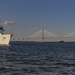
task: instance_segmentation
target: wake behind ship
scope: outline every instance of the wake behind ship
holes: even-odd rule
[[[0,26],[0,45],[9,45],[9,44],[12,34],[7,34],[3,32],[5,31],[3,27],[4,26]]]

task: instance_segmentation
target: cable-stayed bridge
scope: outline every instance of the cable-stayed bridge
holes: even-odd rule
[[[46,30],[42,28],[41,30],[28,37],[20,38],[16,38],[12,40],[21,41],[42,41],[40,42],[49,41],[47,42],[52,41],[57,41],[61,40],[68,41],[75,41],[75,31],[64,36],[62,36],[62,37],[55,34]]]
[[[46,38],[59,37],[55,34],[47,31],[42,28],[41,30],[32,35],[27,38],[32,39],[34,39],[38,38],[43,39],[40,41],[44,42],[45,38]]]

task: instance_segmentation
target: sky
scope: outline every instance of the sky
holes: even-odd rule
[[[4,25],[4,27],[7,33],[13,33],[13,37],[27,37],[33,34],[38,31],[42,28],[46,29],[48,31],[60,36],[62,36],[74,31],[75,31],[75,0],[0,0],[0,16],[3,18],[0,18],[1,22],[3,22],[7,23],[8,21],[12,21],[7,25]],[[13,23],[12,26],[10,23]]]

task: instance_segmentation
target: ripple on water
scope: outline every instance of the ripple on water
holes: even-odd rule
[[[29,43],[21,42],[17,44],[17,41],[15,45],[14,42],[11,46],[7,47],[0,47],[0,75],[74,75],[75,73],[75,43]]]

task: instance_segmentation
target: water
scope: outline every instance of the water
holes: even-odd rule
[[[29,42],[30,43],[24,42],[11,42],[11,46],[5,47],[7,46],[1,46],[0,49],[0,75],[75,75],[75,43],[69,42],[71,43],[64,43],[66,42],[62,43],[39,43],[39,42],[37,43],[33,42],[35,43]]]

